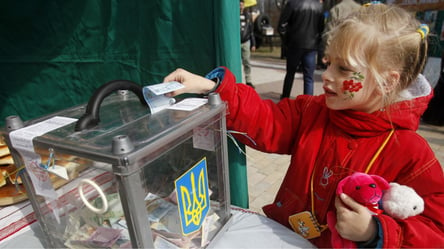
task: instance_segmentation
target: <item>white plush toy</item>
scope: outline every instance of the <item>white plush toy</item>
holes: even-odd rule
[[[392,182],[389,189],[384,192],[382,199],[382,205],[383,209],[386,213],[392,217],[400,219],[404,219],[413,216],[417,215],[423,212],[424,208],[424,202],[422,198],[417,194],[413,188],[407,186]]]

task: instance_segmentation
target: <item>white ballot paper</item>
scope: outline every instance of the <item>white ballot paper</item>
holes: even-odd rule
[[[181,83],[173,81],[169,82],[152,85],[147,86],[143,87],[143,93],[145,100],[149,107],[152,115],[153,114],[169,107],[175,103],[175,99],[170,97],[165,96],[164,94],[175,91],[185,87]]]
[[[168,109],[180,110],[187,111],[191,111],[207,103],[208,101],[208,99],[200,98],[188,98],[168,107]]]

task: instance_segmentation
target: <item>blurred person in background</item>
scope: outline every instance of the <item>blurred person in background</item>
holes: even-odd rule
[[[304,94],[313,95],[314,83],[313,77],[316,66],[316,55],[321,41],[321,37],[324,27],[324,18],[323,7],[319,0],[291,0],[286,3],[280,17],[277,31],[285,36],[286,56],[286,73],[281,99],[290,97],[295,74],[299,64],[301,64],[304,84]]]
[[[332,7],[329,12],[328,22],[328,26],[333,25],[335,25],[338,21],[339,20],[346,17],[347,16],[351,13],[358,10],[361,6],[361,5],[357,3],[353,0],[339,0],[337,4]],[[331,27],[327,27],[328,30]]]
[[[254,29],[252,17],[250,12],[245,7],[244,0],[240,0],[240,26],[241,48],[241,56],[243,68],[245,79],[245,83],[250,86],[254,88],[251,77],[251,67],[250,58],[251,54],[250,51],[254,52],[256,49],[256,43],[254,33]]]

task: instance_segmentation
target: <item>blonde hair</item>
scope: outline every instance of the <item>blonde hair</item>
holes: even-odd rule
[[[358,66],[367,68],[369,72],[379,86],[384,97],[385,104],[389,104],[395,101],[398,93],[410,85],[422,70],[426,62],[427,48],[427,38],[423,36],[417,31],[420,25],[413,15],[404,10],[399,7],[382,4],[374,4],[367,6],[363,6],[359,9],[340,21],[327,35],[327,39],[326,55],[333,54],[345,59],[352,66]],[[384,89],[391,84],[389,76],[390,71],[397,71],[400,75],[399,83],[394,90],[386,95]]]

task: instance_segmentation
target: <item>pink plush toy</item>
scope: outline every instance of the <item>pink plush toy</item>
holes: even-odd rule
[[[363,173],[355,173],[350,176],[343,178],[338,184],[336,194],[345,193],[356,201],[367,207],[374,215],[385,213],[396,219],[403,219],[420,214],[424,211],[424,201],[412,188],[404,185],[400,185],[396,183],[389,183],[382,177],[375,175],[370,175]],[[355,242],[344,239],[340,236],[335,227],[336,223],[336,216],[335,212],[331,211],[327,214],[327,220],[328,226],[331,231],[331,240],[333,248],[357,248]],[[380,200],[382,200],[382,206],[383,210],[377,205]]]
[[[365,206],[374,214],[378,214],[382,213],[378,206],[378,202],[382,197],[383,191],[389,189],[389,183],[383,178],[379,176],[362,173],[357,172],[341,180],[338,184],[336,194],[339,195],[345,193],[356,201]],[[342,238],[337,231],[335,227],[336,223],[336,216],[335,212],[331,211],[327,214],[327,220],[328,226],[331,232],[331,240],[333,248],[357,248],[355,242]]]

